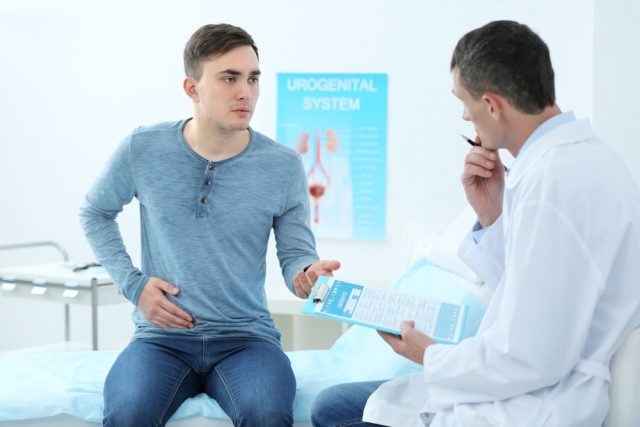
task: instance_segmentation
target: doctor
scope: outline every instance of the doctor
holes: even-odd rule
[[[628,333],[640,324],[640,261],[640,191],[621,158],[597,137],[587,120],[576,120],[571,112],[562,113],[555,101],[554,76],[547,45],[525,25],[509,21],[495,21],[468,33],[457,44],[451,62],[454,94],[463,102],[463,118],[475,124],[477,145],[466,156],[462,181],[469,202],[477,214],[478,222],[461,247],[460,255],[495,291],[477,335],[455,346],[435,344],[428,337],[414,329],[411,322],[402,323],[402,337],[380,334],[396,352],[425,366],[422,373],[390,381],[348,384],[326,389],[314,402],[312,420],[315,426],[358,425],[419,426],[601,426],[609,410],[610,359]],[[516,159],[507,177],[497,151],[506,148]]]

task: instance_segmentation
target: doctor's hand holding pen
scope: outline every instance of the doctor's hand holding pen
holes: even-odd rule
[[[430,337],[415,329],[415,321],[403,321],[400,326],[401,336],[396,335],[380,331],[378,333],[389,346],[397,353],[416,363],[422,365],[426,348],[435,343]]]
[[[477,214],[478,221],[483,228],[490,226],[501,215],[505,176],[505,168],[498,154],[497,150],[483,147],[481,142],[477,137],[475,141],[462,136],[472,147],[465,159],[464,167],[461,179],[468,201]]]
[[[170,294],[175,296],[180,293],[180,289],[174,285],[157,277],[151,277],[147,282],[140,294],[137,305],[148,320],[155,325],[160,327],[185,329],[194,327],[194,322],[192,316],[168,299],[166,294]]]
[[[295,275],[293,279],[294,288],[297,296],[304,299],[308,298],[315,283],[318,277],[322,275],[325,276],[333,276],[333,271],[339,269],[341,265],[339,261],[333,260],[321,260],[309,265]]]

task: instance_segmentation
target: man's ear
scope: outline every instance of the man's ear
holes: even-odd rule
[[[199,100],[198,88],[197,81],[194,79],[190,77],[186,77],[184,81],[183,82],[183,88],[185,92],[194,102],[198,102]]]
[[[499,120],[499,119],[504,112],[505,101],[502,97],[492,92],[488,92],[482,95],[482,100],[487,111],[495,120]]]

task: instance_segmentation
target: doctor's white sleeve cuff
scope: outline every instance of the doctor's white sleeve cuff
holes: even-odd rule
[[[480,223],[477,220],[473,227],[472,232],[474,242],[477,244],[479,243],[486,230],[486,229],[482,227]]]

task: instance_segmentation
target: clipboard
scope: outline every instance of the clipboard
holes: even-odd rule
[[[402,293],[392,289],[380,289],[337,280],[332,277],[320,276],[302,310],[303,314],[321,317],[363,326],[390,333],[400,335],[400,323],[405,320],[415,320],[415,327],[438,343],[447,344],[458,344],[463,334],[469,307],[463,304],[452,303],[423,298],[416,295]]]

